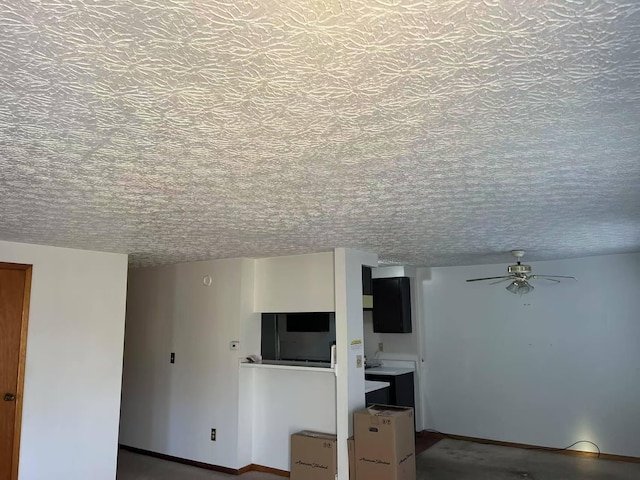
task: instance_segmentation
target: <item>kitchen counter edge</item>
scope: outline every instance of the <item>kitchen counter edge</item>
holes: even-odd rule
[[[251,368],[266,369],[287,370],[291,371],[292,370],[302,371],[323,372],[335,374],[335,369],[328,367],[308,367],[304,366],[284,365],[277,365],[257,363],[241,362],[240,365],[241,368]]]

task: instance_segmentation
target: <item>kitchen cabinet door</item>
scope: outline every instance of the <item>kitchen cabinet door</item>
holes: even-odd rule
[[[362,277],[363,295],[372,295],[373,293],[372,288],[373,290],[372,281],[372,267],[362,266]]]
[[[400,375],[383,375],[369,374],[365,373],[365,379],[368,380],[390,382],[391,384],[389,388],[389,405],[392,405],[408,407],[415,407],[414,388],[414,376],[413,372]]]
[[[362,266],[362,278],[363,300],[363,310],[368,311],[373,310],[373,298],[372,271],[372,267]]]
[[[393,278],[381,278],[373,279],[373,331],[379,333],[412,333],[411,311],[410,278],[406,277],[395,277]]]
[[[381,389],[380,389],[367,393],[365,397],[367,407],[373,404],[388,405],[390,404],[389,397],[389,393],[390,387],[386,387]]]

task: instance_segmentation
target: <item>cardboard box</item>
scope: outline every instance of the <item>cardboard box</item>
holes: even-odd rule
[[[291,480],[335,480],[335,476],[337,472],[337,444],[336,435],[327,434],[309,431],[302,431],[291,436],[291,447],[290,476]]]
[[[348,441],[348,449],[349,471],[349,480],[356,480],[355,463],[355,442],[354,437],[350,437],[347,441]]]
[[[356,480],[416,480],[414,414],[412,407],[401,407],[381,405],[373,405],[368,408],[354,413],[354,429],[356,460]]]

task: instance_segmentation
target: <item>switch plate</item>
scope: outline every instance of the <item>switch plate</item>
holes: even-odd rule
[[[236,340],[230,342],[230,350],[235,351],[239,350],[239,344],[240,342]]]
[[[216,441],[216,430],[217,429],[213,428],[211,430],[211,441]]]
[[[171,352],[170,357],[170,363],[173,364],[175,363],[175,353],[173,352]]]
[[[379,342],[378,345],[378,350],[379,352],[383,352],[384,351],[384,347],[383,342]]]
[[[362,368],[362,355],[357,355],[356,358],[356,367],[358,368]]]

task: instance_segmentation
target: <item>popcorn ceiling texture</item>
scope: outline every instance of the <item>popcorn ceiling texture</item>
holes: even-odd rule
[[[342,245],[377,252],[382,260],[436,266],[511,260],[506,251],[518,247],[530,250],[529,260],[640,250],[640,2],[636,0],[282,0],[248,1],[4,0],[0,6],[0,239],[126,253],[134,266],[237,256],[261,256],[311,252]]]

